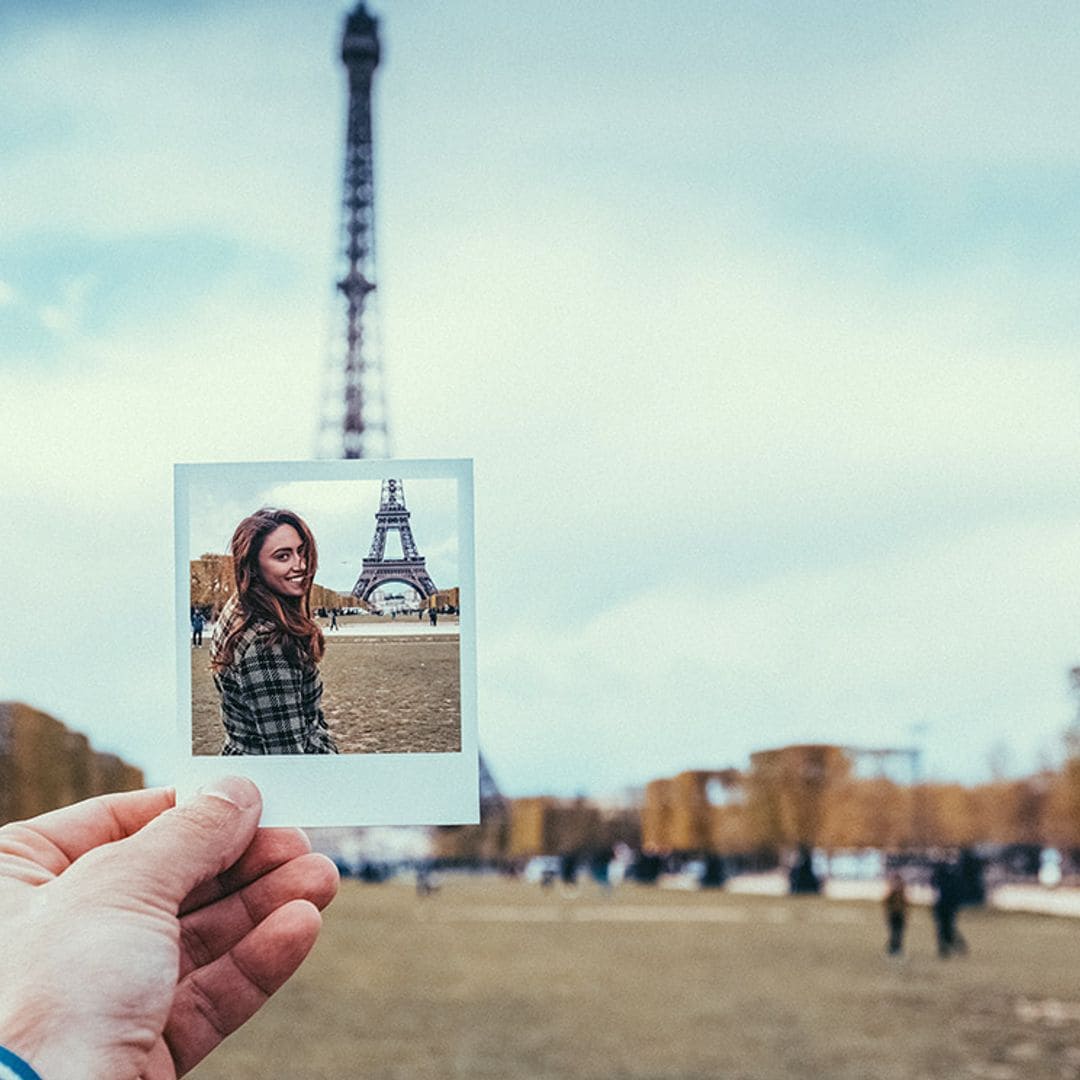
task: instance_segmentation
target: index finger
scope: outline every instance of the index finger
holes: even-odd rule
[[[91,849],[132,835],[150,821],[175,804],[175,791],[171,788],[152,788],[95,797],[21,822],[15,822],[0,828],[0,852],[30,858],[54,875],[61,873],[74,861]]]
[[[237,861],[221,873],[197,885],[180,904],[179,914],[183,915],[217,901],[241,889],[263,875],[295,858],[311,852],[311,843],[301,829],[283,828],[259,828],[252,842]]]

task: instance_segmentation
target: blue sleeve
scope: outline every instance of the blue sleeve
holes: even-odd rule
[[[39,1075],[27,1062],[6,1048],[0,1045],[0,1080],[42,1080]]]

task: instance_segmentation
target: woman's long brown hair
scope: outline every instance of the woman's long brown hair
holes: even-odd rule
[[[237,614],[228,628],[221,649],[211,660],[212,670],[221,671],[233,662],[237,640],[247,627],[256,622],[268,623],[271,627],[267,640],[271,645],[280,644],[289,662],[300,667],[314,666],[321,660],[325,647],[323,633],[310,614],[310,595],[317,567],[317,549],[313,534],[302,518],[290,510],[262,508],[241,521],[234,532],[230,545],[239,606]],[[264,584],[259,569],[259,556],[267,536],[281,525],[291,525],[301,538],[306,562],[305,590],[301,597],[280,597]]]

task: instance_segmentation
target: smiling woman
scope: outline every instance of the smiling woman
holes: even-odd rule
[[[239,522],[230,544],[237,591],[221,611],[211,643],[211,669],[221,700],[221,717],[225,733],[223,755],[338,753],[327,728],[321,707],[323,688],[318,666],[324,651],[323,633],[310,615],[310,594],[318,562],[315,538],[304,521],[292,511],[263,508]]]

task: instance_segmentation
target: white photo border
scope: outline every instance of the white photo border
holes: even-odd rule
[[[301,462],[187,463],[174,465],[175,588],[178,701],[176,762],[178,799],[185,798],[201,786],[229,773],[247,776],[259,786],[263,796],[262,825],[306,827],[473,824],[479,822],[479,790],[476,679],[475,575],[472,459],[351,459]],[[226,491],[230,484],[390,480],[449,479],[456,480],[460,589],[460,751],[451,753],[352,753],[332,755],[211,756],[193,755],[190,626],[190,497],[193,484],[211,481]],[[358,568],[365,551],[357,552]]]

